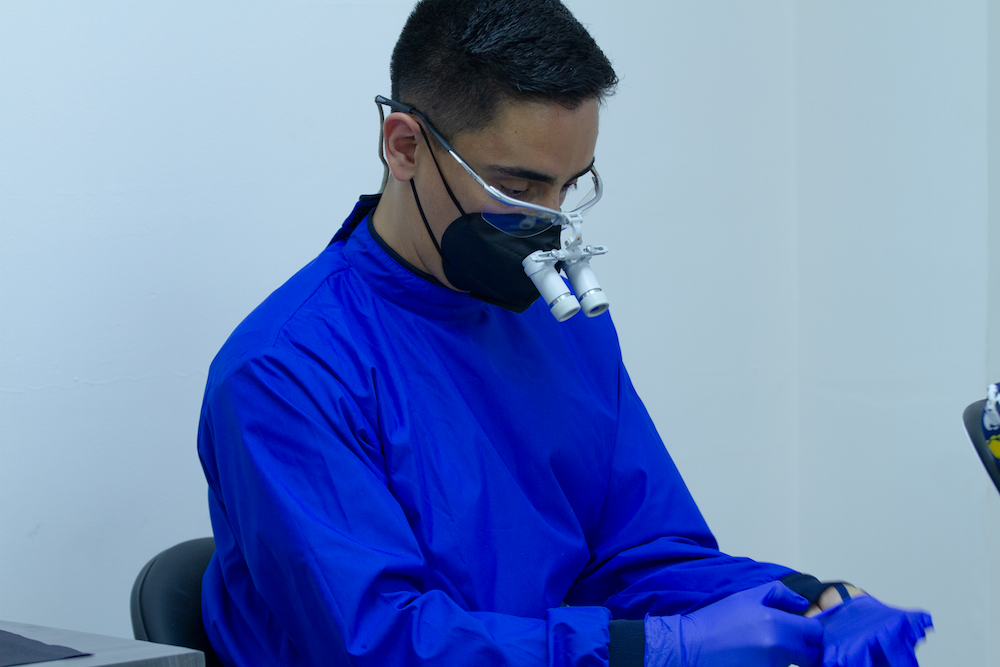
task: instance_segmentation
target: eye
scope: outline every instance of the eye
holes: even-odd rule
[[[504,194],[511,197],[518,198],[522,197],[527,191],[526,189],[521,189],[519,190],[506,187],[502,185],[496,185],[497,189]]]
[[[560,206],[564,203],[569,193],[577,189],[578,185],[577,181],[568,184],[563,187],[560,193]]]

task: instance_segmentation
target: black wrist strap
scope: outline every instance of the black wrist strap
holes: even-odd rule
[[[795,573],[781,578],[780,581],[792,591],[805,598],[812,604],[818,604],[818,601],[823,592],[829,585],[821,582],[815,577],[811,575],[799,573]]]
[[[643,667],[645,647],[644,620],[611,620],[609,628],[610,633],[609,654],[609,667]]]
[[[827,588],[834,587],[844,601],[852,599],[845,586],[849,582],[833,581],[821,582],[814,576],[795,572],[780,579],[789,589],[807,599],[811,604],[818,604],[820,597]]]
[[[847,590],[845,585],[841,582],[835,582],[831,584],[838,592],[840,594],[842,601],[847,601],[851,599],[851,596]]]

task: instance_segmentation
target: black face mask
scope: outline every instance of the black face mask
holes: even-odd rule
[[[519,313],[527,309],[540,295],[530,278],[526,275],[522,265],[523,259],[537,250],[557,250],[560,243],[560,227],[555,226],[537,235],[525,238],[512,236],[497,229],[485,221],[480,213],[465,214],[445,181],[445,187],[462,216],[453,221],[445,231],[439,246],[424,213],[412,178],[410,183],[421,217],[433,243],[442,258],[444,273],[450,283],[458,289],[467,290],[472,297]]]

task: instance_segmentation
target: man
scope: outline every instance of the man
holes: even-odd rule
[[[521,266],[528,254],[565,249],[571,210],[593,204],[601,183],[594,166],[599,104],[617,85],[614,70],[587,32],[557,0],[423,0],[414,10],[393,52],[391,113],[383,122],[387,182],[380,197],[363,197],[326,251],[275,292],[239,326],[212,364],[198,437],[217,548],[203,583],[203,614],[207,632],[223,662],[233,665],[745,665],[812,665],[822,653],[847,665],[884,638],[888,659],[912,660],[912,645],[930,620],[857,599],[817,618],[802,615],[863,594],[852,587],[823,585],[806,574],[721,554],[628,379],[609,315],[557,322]]]

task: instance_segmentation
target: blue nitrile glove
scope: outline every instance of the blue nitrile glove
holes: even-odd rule
[[[659,617],[647,615],[644,623],[646,640],[644,662],[645,667],[786,667],[792,663],[806,667],[817,663],[824,629],[818,620],[799,615],[808,608],[809,602],[779,582],[775,581],[733,595],[689,614]]]
[[[862,596],[849,600],[820,614],[816,618],[824,626],[822,667],[919,667],[914,652],[914,645],[925,636],[925,629],[933,627],[930,615],[922,611],[909,611],[890,607],[869,596]]]

